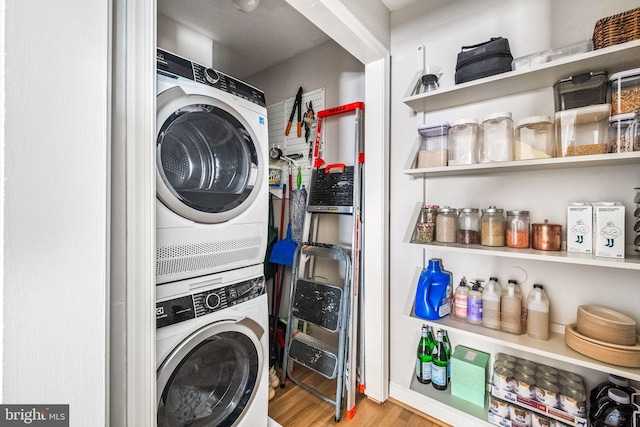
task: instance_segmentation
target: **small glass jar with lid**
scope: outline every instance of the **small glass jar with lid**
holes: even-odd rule
[[[479,126],[477,118],[465,118],[454,121],[449,131],[449,137],[448,141],[449,147],[449,155],[448,166],[478,164],[477,156],[479,133]]]
[[[455,243],[457,238],[457,224],[458,220],[457,215],[457,210],[448,206],[443,206],[438,209],[436,217],[436,241],[444,243]]]
[[[487,246],[505,246],[505,220],[503,212],[503,209],[499,209],[494,206],[489,206],[489,209],[483,209],[481,219],[481,244]]]
[[[481,126],[481,138],[479,146],[479,159],[480,163],[485,163],[505,161],[513,161],[513,120],[510,112],[498,112],[485,117]]]
[[[480,221],[478,211],[476,208],[464,208],[459,210],[457,237],[457,243],[462,244],[480,244]]]
[[[539,159],[555,157],[555,128],[554,124],[549,116],[533,116],[518,121],[518,125],[515,131],[515,135],[514,160]]]
[[[434,205],[422,205],[416,224],[415,242],[418,243],[424,244],[433,242],[435,238],[435,220],[438,206]]]
[[[506,246],[514,248],[528,248],[530,244],[530,226],[529,211],[521,210],[507,210],[506,231]]]

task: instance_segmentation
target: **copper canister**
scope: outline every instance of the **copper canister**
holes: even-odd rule
[[[558,224],[549,224],[548,220],[544,220],[544,223],[532,224],[532,248],[540,250],[551,251],[557,251],[561,250],[562,236],[562,226]]]

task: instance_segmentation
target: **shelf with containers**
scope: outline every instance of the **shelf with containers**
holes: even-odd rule
[[[509,72],[435,91],[404,98],[403,102],[416,112],[431,113],[547,88],[563,78],[590,70],[606,70],[611,74],[627,69],[637,68],[640,64],[640,40],[568,57],[531,68]],[[613,374],[640,382],[640,369],[604,363],[577,352],[566,345],[564,333],[557,329],[551,332],[549,340],[544,341],[468,323],[448,316],[438,320],[426,320],[416,317],[413,311],[416,287],[421,270],[417,268],[403,315],[417,330],[425,323],[448,330],[450,334],[458,336],[460,341],[481,339],[490,349],[508,349],[558,362],[566,366],[575,366],[587,372],[592,371],[598,375]],[[416,161],[421,141],[416,141],[402,173],[417,179],[428,180],[432,178],[461,178],[506,173],[517,175],[529,171],[559,171],[574,168],[582,169],[596,167],[628,167],[640,164],[640,152],[613,153],[449,166],[424,167],[418,168]],[[614,269],[635,274],[640,271],[640,255],[628,244],[624,259],[602,258],[589,254],[569,253],[565,251],[547,251],[449,243],[415,243],[415,226],[422,203],[417,203],[402,242],[423,250],[423,260],[448,254],[466,256],[484,256],[527,260],[537,262]],[[412,379],[409,389],[417,395],[408,396],[408,400],[419,399],[418,395],[424,396],[426,402],[443,404],[446,409],[469,415],[483,425],[492,425],[487,419],[487,408],[479,410],[471,405],[460,405],[456,398],[449,393],[426,390],[423,385]],[[434,202],[427,197],[425,202]]]

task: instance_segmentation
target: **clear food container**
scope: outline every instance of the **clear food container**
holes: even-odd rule
[[[417,128],[420,135],[420,147],[418,153],[416,166],[419,168],[436,167],[447,166],[448,158],[448,151],[447,144],[450,125],[447,121],[436,125],[422,125]]]
[[[449,136],[448,140],[449,146],[449,157],[448,166],[478,164],[478,150],[479,124],[477,118],[464,118],[454,121],[449,131]]]
[[[624,114],[611,117],[609,121],[609,128],[608,132],[609,142],[609,153],[618,153],[634,151],[633,146],[633,141],[627,137],[626,133],[634,118],[634,113]]]
[[[555,157],[555,135],[554,124],[549,116],[536,116],[523,119],[519,121],[515,133],[514,160],[537,159]]]
[[[602,104],[606,103],[608,75],[607,71],[600,71],[580,74],[557,81],[553,87],[554,92],[555,112],[579,108],[597,104]]]
[[[487,163],[513,160],[513,122],[511,112],[498,112],[490,115],[484,118],[481,127],[481,138],[479,146],[479,159],[480,163]]]
[[[587,107],[577,108],[565,111],[560,111],[555,114],[556,142],[556,152],[559,157],[607,153],[609,149],[609,141],[607,137],[610,113],[610,104],[600,104]]]
[[[640,68],[633,69],[617,73],[610,76],[609,80],[611,99],[611,116],[633,113],[640,105]]]

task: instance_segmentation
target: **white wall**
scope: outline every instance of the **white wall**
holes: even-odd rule
[[[70,404],[71,426],[105,426],[106,378],[106,351],[108,162],[109,5],[103,1],[93,0],[81,2],[63,1],[0,2],[5,17],[0,55],[4,60],[2,72],[4,78],[2,151],[4,191],[2,217],[2,230],[4,251],[2,281],[3,308],[2,369],[2,403],[39,404]]]
[[[425,258],[442,258],[446,269],[453,272],[455,286],[462,277],[486,277],[496,274],[505,282],[514,266],[525,269],[529,275],[522,290],[526,294],[535,282],[544,284],[551,300],[551,320],[560,326],[574,321],[577,304],[596,303],[618,308],[628,314],[638,313],[635,301],[640,296],[633,286],[640,278],[637,272],[559,265],[540,262],[463,255],[433,250],[423,251],[419,248],[402,243],[404,235],[411,226],[411,216],[416,203],[485,208],[492,204],[505,209],[529,209],[533,223],[546,219],[562,225],[566,203],[572,200],[620,200],[632,207],[633,189],[640,182],[637,167],[573,169],[569,171],[535,172],[516,174],[489,174],[466,178],[415,179],[402,173],[417,134],[416,129],[419,124],[449,121],[464,117],[482,117],[495,111],[512,111],[515,120],[534,115],[554,115],[552,88],[427,114],[415,113],[402,101],[417,70],[417,46],[424,44],[427,64],[442,66],[444,73],[441,82],[443,87],[453,85],[456,57],[462,46],[481,42],[495,36],[508,37],[514,58],[520,56],[590,38],[596,21],[600,18],[636,7],[637,1],[602,2],[596,1],[459,0],[457,1],[417,2],[392,14],[391,149],[390,252],[390,313],[391,382],[407,388],[412,376],[410,364],[414,357],[420,322],[409,317],[416,287],[415,273],[425,264]],[[463,338],[465,344],[490,352],[497,350],[481,341]],[[601,177],[606,175],[615,182],[628,182],[627,186],[602,186]],[[418,409],[437,414],[440,408],[422,407]],[[617,293],[610,293],[607,283],[615,283]],[[451,337],[454,346],[462,342],[454,333]],[[443,420],[454,425],[453,418]],[[590,380],[595,381],[600,377],[594,375]]]

